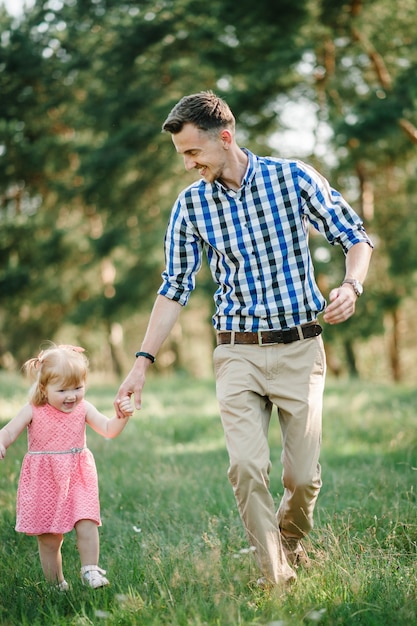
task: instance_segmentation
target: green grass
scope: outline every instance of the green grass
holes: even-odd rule
[[[14,509],[18,476],[27,441],[24,435],[10,448],[0,468],[0,624],[4,626],[119,625],[174,626],[325,625],[410,626],[417,623],[417,434],[415,413],[417,391],[405,388],[329,381],[326,389],[322,459],[323,487],[316,510],[316,526],[306,546],[315,563],[309,571],[300,571],[298,582],[287,596],[265,593],[252,586],[258,574],[247,545],[226,473],[228,464],[212,381],[198,381],[179,376],[170,378],[156,377],[148,379],[144,394],[144,406],[117,440],[107,441],[88,430],[88,442],[95,456],[100,478],[102,516],[100,565],[106,569],[112,586],[94,591],[81,586],[74,532],[67,535],[63,548],[64,572],[72,590],[61,594],[45,585],[38,559],[35,539],[14,532]],[[27,385],[19,378],[4,374],[0,375],[0,413],[2,421],[10,419],[26,399]],[[282,489],[280,481],[280,436],[277,420],[272,421],[270,436],[273,467],[270,486],[278,502]],[[87,398],[110,416],[117,384],[91,384]]]

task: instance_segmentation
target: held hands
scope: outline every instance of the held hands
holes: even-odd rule
[[[357,297],[352,287],[348,284],[344,284],[339,287],[332,290],[329,295],[330,304],[326,308],[323,317],[324,321],[330,324],[335,324],[343,322],[350,318],[354,314]]]
[[[142,390],[145,383],[145,369],[150,362],[145,359],[137,359],[130,373],[120,387],[118,393],[114,402],[114,406],[118,417],[123,417],[120,408],[120,404],[123,398],[127,396],[129,399],[134,396],[135,406],[137,410],[141,410],[141,404]]]
[[[117,413],[117,417],[120,418],[130,417],[133,413],[134,411],[132,406],[130,397],[128,396],[123,396],[123,397],[117,400],[117,404],[118,408]]]

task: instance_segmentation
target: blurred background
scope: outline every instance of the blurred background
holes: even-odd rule
[[[324,328],[330,376],[413,384],[416,373],[417,326],[414,319],[417,287],[417,32],[415,26],[415,0],[239,0],[221,0],[209,3],[198,0],[36,0],[0,2],[0,369],[16,371],[27,358],[36,355],[44,340],[84,345],[93,370],[121,378],[129,368],[139,347],[164,266],[163,239],[169,213],[177,193],[196,177],[186,173],[161,125],[172,106],[185,94],[211,88],[228,102],[237,117],[238,143],[259,154],[300,158],[317,167],[360,213],[376,247],[364,295],[358,302],[356,316],[344,325]],[[213,286],[206,267],[202,267],[195,292],[154,366],[160,371],[183,371],[199,377],[211,376],[214,335],[211,324]],[[341,248],[333,249],[312,231],[311,244],[317,278],[325,295],[344,278],[344,261]]]

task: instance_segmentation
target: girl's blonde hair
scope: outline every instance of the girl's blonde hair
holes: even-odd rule
[[[35,381],[29,392],[29,402],[37,407],[46,404],[47,400],[45,393],[45,389],[48,384],[57,383],[62,384],[63,387],[75,387],[85,383],[88,370],[88,360],[84,353],[84,349],[80,347],[68,345],[58,345],[52,344],[40,352],[37,357],[29,359],[23,366],[29,377]]]

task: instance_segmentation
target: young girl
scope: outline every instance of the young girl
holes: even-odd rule
[[[24,366],[27,372],[35,381],[29,393],[29,401],[0,432],[0,459],[4,458],[7,449],[27,427],[28,437],[28,451],[23,460],[17,494],[17,512],[16,531],[37,536],[41,566],[47,581],[57,584],[59,590],[68,590],[68,585],[63,576],[61,549],[64,534],[75,528],[81,563],[81,577],[83,582],[93,588],[101,587],[109,584],[104,571],[98,567],[99,551],[99,541],[98,528],[101,524],[97,473],[93,455],[86,445],[86,423],[98,433],[108,439],[120,435],[133,411],[129,397],[124,397],[120,402],[122,417],[109,419],[84,399],[88,364],[82,348],[64,345],[52,346],[43,351],[35,358],[29,359]]]

